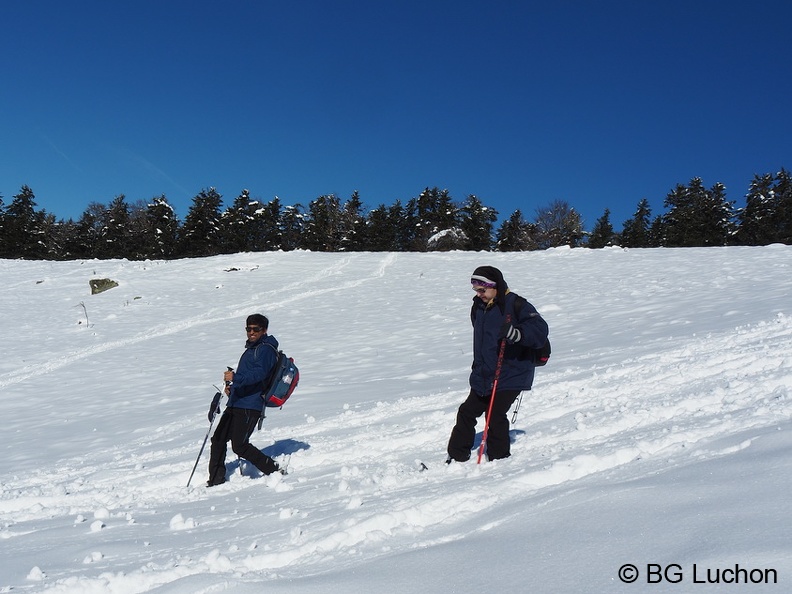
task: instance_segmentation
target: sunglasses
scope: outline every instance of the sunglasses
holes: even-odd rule
[[[477,294],[481,295],[485,293],[488,289],[487,287],[473,287],[473,289]]]
[[[247,333],[257,333],[262,332],[263,328],[259,326],[246,326],[246,328],[245,329]]]

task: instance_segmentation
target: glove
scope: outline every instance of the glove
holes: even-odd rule
[[[513,344],[520,341],[521,337],[521,333],[520,330],[509,323],[504,323],[500,329],[499,338],[504,339],[510,344]]]
[[[220,412],[219,404],[221,397],[221,393],[217,392],[214,396],[208,413],[208,419],[211,424],[216,414]]]

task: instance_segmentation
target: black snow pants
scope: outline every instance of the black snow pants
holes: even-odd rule
[[[227,441],[231,441],[232,451],[238,456],[252,463],[265,475],[271,474],[279,469],[278,464],[270,457],[263,453],[248,441],[260,417],[260,413],[254,410],[238,408],[226,408],[211,439],[211,449],[209,465],[209,479],[207,485],[212,486],[224,483],[226,479],[226,472],[225,461],[227,450]]]
[[[452,431],[447,448],[448,455],[453,459],[460,462],[469,460],[474,443],[477,419],[488,411],[490,400],[489,395],[483,396],[472,390],[469,395],[459,407],[455,425]],[[519,390],[503,390],[496,392],[487,434],[486,451],[487,458],[491,460],[510,457],[509,421],[507,414],[520,392]]]

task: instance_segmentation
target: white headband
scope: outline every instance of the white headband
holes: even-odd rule
[[[481,275],[477,275],[473,274],[471,278],[471,284],[480,284],[486,286],[492,287],[493,288],[497,286],[496,282]]]

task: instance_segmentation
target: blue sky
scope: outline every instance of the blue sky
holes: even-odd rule
[[[438,0],[389,2],[338,0],[287,2],[143,1],[125,3],[90,0],[74,2],[29,0],[5,4],[0,10],[3,92],[0,96],[0,191],[6,206],[24,183],[33,189],[38,206],[62,218],[78,218],[91,202],[107,204],[122,193],[130,203],[164,194],[183,220],[196,193],[215,186],[228,206],[244,187],[257,199],[307,204],[320,195],[335,193],[345,201],[356,189],[367,208],[411,199],[427,187],[446,188],[458,202],[473,193],[506,218],[519,207],[530,220],[538,208],[562,199],[580,211],[589,230],[607,207],[617,231],[644,197],[658,215],[672,187],[700,176],[707,187],[721,181],[739,207],[754,175],[792,168],[792,131],[789,26],[792,2],[776,0],[755,3],[711,1],[620,2],[564,1],[559,2]]]

